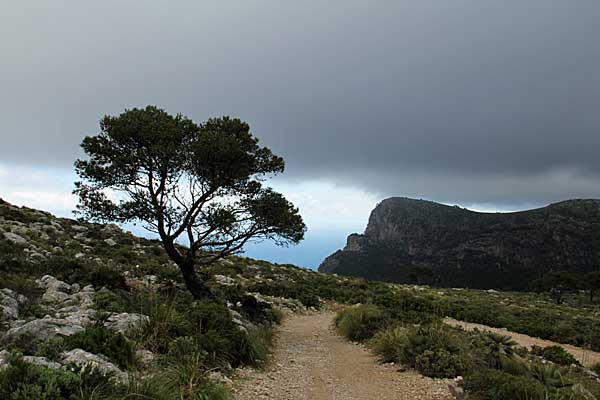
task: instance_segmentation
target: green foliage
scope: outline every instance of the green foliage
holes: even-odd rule
[[[394,362],[398,362],[401,358],[401,353],[407,344],[408,341],[407,336],[407,329],[398,326],[394,326],[377,332],[370,342],[370,345],[375,353],[379,356],[381,361],[385,363]]]
[[[100,323],[94,325],[87,327],[84,331],[78,332],[73,335],[64,338],[64,346],[66,350],[71,350],[77,348],[96,354],[101,354],[107,357],[120,367],[126,368],[134,364],[134,351],[132,345],[122,334],[113,332],[107,329]]]
[[[432,324],[415,327],[409,330],[404,345],[399,351],[399,361],[417,369],[425,375],[435,377],[453,377],[459,374],[464,368],[462,356],[462,350],[457,339],[451,333],[448,327],[442,324]]]
[[[104,266],[78,260],[64,256],[54,256],[47,259],[42,266],[46,274],[49,274],[59,279],[71,284],[77,283],[83,286],[90,284],[97,288],[106,287],[109,289],[116,289],[127,290],[128,288],[121,272],[109,267]]]
[[[470,397],[477,400],[546,400],[546,392],[544,386],[536,380],[527,376],[515,376],[501,371],[490,369],[475,370],[472,374],[465,376],[461,386],[469,393]]]
[[[360,306],[348,308],[338,313],[335,322],[337,328],[342,335],[353,341],[363,341],[371,338],[376,332],[389,324],[389,317],[377,307],[373,305],[360,305]]]
[[[515,359],[517,348],[517,343],[509,336],[501,335],[494,333],[487,333],[484,337],[483,345],[485,349],[485,357],[489,367],[499,369],[502,367],[506,360]]]
[[[160,354],[168,354],[173,358],[186,352],[201,355],[207,367],[221,367],[227,363],[236,366],[260,363],[266,358],[267,349],[270,343],[270,326],[266,325],[260,325],[255,329],[250,329],[248,333],[244,331],[233,321],[230,311],[225,305],[209,301],[196,301],[181,303],[176,299],[164,301],[158,299],[153,302],[142,312],[150,317],[150,322],[146,325],[142,334],[142,341],[145,347]]]
[[[24,362],[19,354],[13,354],[10,358],[10,365],[0,371],[0,398],[10,400],[29,400],[33,399],[50,400],[78,399],[80,394],[92,389],[87,386],[87,382],[81,377],[84,375],[59,369],[44,368],[28,363]],[[105,384],[107,383],[107,378],[102,378]]]
[[[162,370],[146,376],[131,373],[126,383],[120,384],[111,379],[111,375],[103,375],[98,369],[90,368],[77,369],[70,371],[40,367],[23,361],[20,355],[14,353],[10,359],[10,365],[0,371],[0,398],[8,400],[62,400],[66,399],[79,400],[113,400],[132,399],[175,400],[232,400],[230,393],[222,386],[207,380],[206,370],[201,359],[197,357],[187,357],[169,365]]]
[[[279,245],[296,244],[303,239],[306,228],[297,208],[280,194],[262,184],[265,178],[284,171],[284,161],[265,147],[259,146],[247,123],[227,117],[211,119],[200,125],[181,115],[173,116],[155,106],[148,106],[144,109],[130,109],[116,117],[106,116],[101,120],[99,135],[85,137],[81,145],[88,158],[76,161],[75,168],[82,181],[76,183],[75,194],[79,196],[78,212],[82,217],[93,220],[124,222],[140,222],[157,230],[168,255],[179,267],[188,289],[196,299],[212,296],[195,273],[195,265],[209,266],[224,257],[236,253],[251,239],[269,239]],[[107,189],[119,193],[122,200],[116,203],[106,196]],[[178,247],[176,242],[183,234],[189,242],[188,248]]]
[[[461,357],[444,349],[437,349],[435,350],[426,350],[415,358],[415,368],[424,375],[429,377],[440,378],[454,377],[460,374],[463,369]]]
[[[97,288],[105,287],[111,289],[115,289],[128,290],[124,276],[120,272],[105,266],[103,266],[94,269],[86,276],[85,281]]]
[[[580,365],[579,361],[578,361],[568,352],[564,348],[560,346],[554,346],[542,347],[534,346],[531,350],[532,354],[542,357],[547,360],[556,363],[556,364],[569,366],[570,365]]]
[[[102,288],[96,291],[94,295],[94,304],[96,309],[98,310],[110,312],[116,312],[118,313],[127,311],[129,307],[130,303],[130,299],[124,296],[120,296],[106,287],[102,287]]]

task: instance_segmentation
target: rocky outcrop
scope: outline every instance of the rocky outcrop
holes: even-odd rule
[[[105,357],[101,355],[90,353],[80,349],[75,349],[61,354],[61,363],[65,365],[75,365],[79,367],[87,367],[96,369],[105,375],[111,374],[116,379],[121,382],[126,382],[128,378],[126,373],[122,371]]]
[[[460,286],[483,288],[523,289],[532,280],[551,270],[563,270],[585,272],[596,270],[600,264],[600,200],[573,200],[556,203],[540,209],[511,213],[480,213],[454,206],[448,206],[428,201],[400,198],[391,198],[383,201],[372,211],[365,233],[349,235],[347,246],[326,258],[319,267],[320,272],[332,273],[398,282],[414,282],[416,271],[432,271],[423,278],[426,282],[447,286]]]
[[[105,322],[104,325],[107,329],[124,334],[141,330],[149,321],[149,317],[145,315],[134,313],[121,313],[117,314],[113,314],[108,317]]]
[[[45,340],[61,336],[70,336],[76,333],[85,330],[83,326],[76,324],[69,320],[65,319],[58,319],[47,316],[40,319],[35,319],[10,329],[5,334],[3,340],[8,341],[23,335],[27,335],[35,340]]]
[[[14,291],[7,288],[3,288],[5,289],[0,289],[0,322],[5,321],[14,320],[18,318],[18,315],[23,306],[27,303],[27,298],[24,296],[19,294]]]

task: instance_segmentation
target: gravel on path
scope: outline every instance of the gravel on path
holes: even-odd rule
[[[264,371],[245,369],[238,374],[235,390],[236,400],[255,400],[264,399],[287,400],[432,400],[454,399],[449,387],[454,383],[450,380],[436,380],[425,377],[413,371],[400,372],[398,366],[379,364],[374,356],[362,346],[351,343],[338,335],[333,327],[334,313],[328,312],[308,315],[292,315],[286,318],[277,333],[273,356],[268,368]]]

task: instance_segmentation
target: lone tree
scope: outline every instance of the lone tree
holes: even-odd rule
[[[196,273],[196,269],[207,266],[229,255],[240,252],[249,241],[265,239],[274,241],[278,245],[296,244],[302,240],[306,229],[298,210],[280,194],[262,184],[266,178],[284,171],[284,161],[265,147],[260,147],[256,138],[252,135],[248,124],[237,119],[226,117],[210,119],[201,125],[179,114],[174,116],[152,105],[143,109],[130,109],[118,116],[106,116],[101,120],[99,135],[85,137],[81,145],[89,159],[76,161],[75,167],[81,181],[75,183],[74,193],[79,196],[78,212],[83,218],[103,222],[140,222],[147,229],[158,234],[168,256],[179,268],[188,289],[196,299],[213,296]],[[183,241],[187,246],[175,245]]]

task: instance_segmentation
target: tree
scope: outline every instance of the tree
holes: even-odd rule
[[[590,299],[590,303],[594,303],[594,297],[597,291],[600,287],[600,271],[595,271],[586,274],[584,278],[585,285],[589,292]]]
[[[572,292],[580,288],[582,285],[581,281],[577,275],[573,273],[565,271],[550,271],[540,278],[532,282],[532,288],[537,291],[547,291],[552,299],[558,304],[563,303],[563,296],[567,293]]]
[[[195,298],[213,297],[196,272],[196,268],[205,267],[229,255],[239,253],[248,242],[267,239],[279,245],[296,244],[302,240],[306,229],[298,210],[280,194],[262,184],[267,178],[284,170],[284,160],[271,152],[268,148],[259,146],[247,123],[230,117],[213,118],[200,125],[179,114],[174,116],[154,106],[149,106],[144,109],[130,109],[118,116],[106,116],[100,121],[100,134],[85,137],[81,145],[88,158],[76,161],[75,169],[82,181],[76,182],[74,192],[80,199],[76,210],[82,218],[104,222],[140,222],[148,230],[157,233],[168,256],[179,268],[186,286]]]

